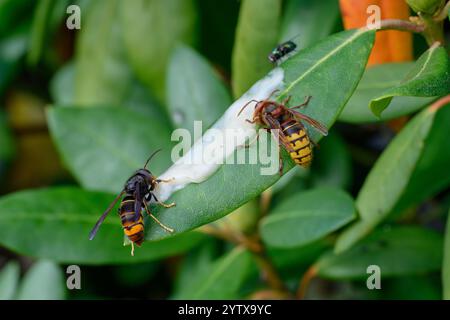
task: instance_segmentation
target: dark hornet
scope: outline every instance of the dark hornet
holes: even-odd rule
[[[159,204],[167,208],[174,206],[174,203],[166,204],[159,201],[153,192],[158,184],[162,182],[170,182],[166,180],[157,179],[146,167],[151,159],[160,149],[150,156],[142,169],[138,169],[126,182],[122,191],[117,196],[101,216],[89,234],[89,241],[94,238],[100,226],[119,199],[123,197],[118,211],[124,232],[132,244],[131,254],[134,255],[134,244],[140,246],[144,239],[144,225],[142,211],[144,209],[150,217],[164,229],[168,232],[175,231],[161,223],[150,211],[147,204],[152,198]]]

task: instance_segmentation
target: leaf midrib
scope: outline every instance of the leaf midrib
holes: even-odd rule
[[[344,48],[347,44],[351,42],[358,37],[368,31],[360,28],[359,30],[355,32],[356,33],[347,39],[341,44],[324,56],[320,59],[305,72],[288,86],[278,97],[278,98],[282,98],[283,97],[292,90],[293,86],[294,87],[302,80],[308,75],[312,72],[323,63],[331,57],[337,52]]]
[[[427,57],[422,67],[416,75],[412,78],[406,81],[405,83],[407,83],[411,82],[415,80],[422,75],[429,63],[433,52],[440,47],[436,46],[438,47],[434,47],[430,48],[430,49],[427,54]]]

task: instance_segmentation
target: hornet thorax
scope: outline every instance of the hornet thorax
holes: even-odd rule
[[[154,190],[156,183],[155,177],[151,173],[148,169],[140,169],[135,172],[135,174],[129,178],[125,184],[124,188],[126,193],[130,194],[134,194],[137,188],[139,188],[140,194],[144,195],[150,191]]]

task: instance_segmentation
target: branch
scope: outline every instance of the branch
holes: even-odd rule
[[[425,31],[425,26],[423,25],[404,20],[394,19],[386,19],[380,21],[380,29],[378,30],[391,30],[406,31],[418,33],[421,33]]]
[[[282,292],[290,297],[291,295],[272,263],[268,258],[264,252],[258,252],[260,253],[255,253],[255,257],[263,273],[264,278],[268,285],[275,290]]]
[[[444,106],[448,104],[450,104],[450,94],[439,99],[432,104],[429,108],[429,109],[431,112],[435,112],[437,111]]]
[[[227,228],[222,228],[212,225],[206,225],[198,229],[202,232],[216,237],[235,244],[243,246],[252,252],[263,274],[264,279],[273,290],[281,292],[287,296],[291,296],[291,294],[284,284],[280,276],[271,261],[267,256],[263,245],[259,239],[251,238],[235,230]]]
[[[205,225],[198,229],[201,232],[215,237],[232,243],[238,245],[242,245],[250,251],[254,253],[258,253],[262,251],[262,247],[261,244],[242,235],[228,229],[223,229],[211,224]]]
[[[260,207],[261,215],[260,219],[261,218],[268,214],[269,209],[273,194],[272,188],[270,187],[261,194],[260,201]]]
[[[312,265],[305,273],[300,281],[297,292],[296,297],[298,300],[302,300],[305,298],[307,290],[311,281],[317,274],[317,269],[315,265]]]

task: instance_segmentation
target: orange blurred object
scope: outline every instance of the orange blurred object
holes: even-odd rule
[[[377,5],[381,11],[381,19],[397,19],[408,20],[410,14],[408,6],[404,0],[340,0],[340,8],[345,29],[352,29],[366,26],[368,20],[374,11],[367,12],[368,7],[372,5]],[[368,61],[368,66],[391,62],[400,62],[413,60],[413,53],[412,34],[408,32],[390,30],[377,32],[374,47]]]

